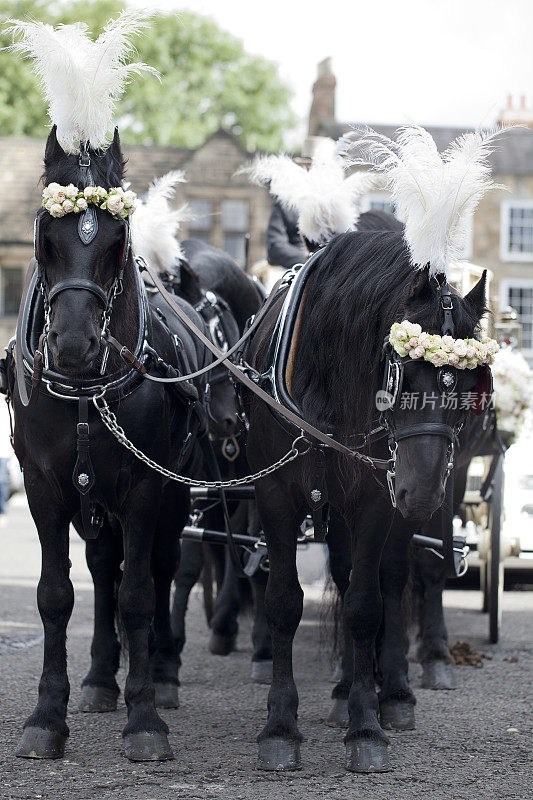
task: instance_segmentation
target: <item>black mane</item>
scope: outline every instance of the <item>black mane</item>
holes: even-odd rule
[[[292,392],[306,419],[322,427],[329,425],[346,434],[365,431],[375,414],[374,396],[379,387],[380,363],[383,342],[393,322],[405,319],[420,323],[423,329],[431,333],[439,333],[444,319],[435,282],[429,280],[427,270],[415,271],[410,263],[408,250],[400,230],[384,230],[349,232],[338,236],[329,243],[312,274],[300,332],[292,382]],[[453,315],[457,337],[464,338],[475,335],[480,315],[470,303],[457,295]]]

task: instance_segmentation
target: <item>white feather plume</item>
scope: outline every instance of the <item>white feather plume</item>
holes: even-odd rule
[[[77,152],[80,140],[90,140],[93,149],[106,148],[116,103],[123,93],[126,84],[133,75],[146,71],[158,75],[157,71],[143,63],[126,63],[134,49],[131,39],[147,26],[152,13],[145,11],[134,12],[124,11],[114,20],[110,21],[95,42],[90,38],[87,26],[83,23],[53,26],[37,21],[11,21],[9,28],[14,40],[11,50],[31,59],[45,99],[48,104],[50,120],[57,125],[58,141],[67,153]]]
[[[350,164],[337,149],[337,144],[332,140],[326,139],[317,145],[309,172],[300,167],[287,155],[259,156],[247,170],[253,183],[269,185],[271,194],[275,196],[285,208],[297,211],[300,233],[311,242],[322,244],[330,240],[334,235],[354,229],[360,213],[359,201],[377,182],[377,176],[364,172],[358,172],[346,177],[346,171]]]
[[[400,129],[395,142],[369,129],[356,130],[345,137],[346,148],[352,155],[354,164],[370,164],[386,176],[398,217],[405,223],[405,239],[409,248],[412,265],[419,270],[429,264],[430,274],[447,273],[451,263],[460,259],[469,237],[474,213],[481,199],[488,190],[500,187],[492,182],[489,157],[493,149],[492,142],[502,131],[467,133],[459,137],[440,155],[431,134],[419,126],[411,125]]]
[[[183,171],[172,171],[152,182],[144,200],[138,200],[135,212],[130,218],[133,253],[142,257],[160,272],[174,273],[178,260],[184,256],[177,237],[180,226],[183,221],[191,219],[191,215],[186,204],[176,209],[171,208],[170,200],[174,197],[176,186],[186,180]]]

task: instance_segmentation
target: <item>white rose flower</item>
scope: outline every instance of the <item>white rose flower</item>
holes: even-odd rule
[[[466,352],[465,354],[466,358],[470,360],[474,358],[476,353],[476,352],[473,346],[467,346]]]
[[[76,201],[76,205],[79,211],[83,211],[87,209],[88,205],[87,201],[83,196]]]
[[[136,199],[136,195],[133,191],[129,190],[125,192],[122,199],[126,208],[134,207]]]
[[[63,190],[62,190],[58,192],[57,192],[53,195],[53,199],[58,203],[62,203],[65,200],[66,196]]]
[[[48,186],[44,188],[42,194],[43,200],[46,200],[50,198],[51,194]]]
[[[115,194],[113,194],[108,197],[107,202],[107,209],[110,213],[115,214],[120,214],[124,208],[124,204],[120,196]]]
[[[78,188],[73,184],[72,183],[65,187],[65,196],[69,199],[73,199],[77,196],[78,192]]]
[[[53,202],[55,203],[52,203],[49,209],[50,214],[54,217],[58,218],[62,217],[66,214],[65,213],[61,204],[57,203]]]
[[[457,339],[454,343],[454,351],[458,356],[462,358],[466,355],[467,347],[466,342],[462,339]]]
[[[423,347],[418,346],[410,350],[409,354],[412,359],[416,359],[420,358],[424,356],[425,351]]]
[[[95,194],[99,199],[103,199],[107,196],[107,192],[106,191],[103,187],[99,186],[98,185],[95,189]]]
[[[69,199],[65,199],[62,204],[62,207],[65,212],[65,213],[69,213],[73,211],[74,209],[74,203],[73,201]]]
[[[53,182],[49,184],[47,188],[50,196],[54,195],[61,191],[63,187],[57,183]]]
[[[122,198],[125,193],[123,188],[121,187],[113,187],[109,189],[109,194],[117,195]]]
[[[454,344],[454,340],[452,336],[447,335],[442,337],[441,345],[443,350],[447,352],[452,352],[453,350]]]
[[[459,357],[457,354],[453,353],[449,353],[447,358],[448,362],[451,366],[457,366],[459,362]]]
[[[431,335],[426,332],[422,332],[418,337],[418,344],[423,347],[427,349],[431,344]]]
[[[92,197],[96,194],[96,187],[92,186],[88,186],[84,188],[83,192],[84,196],[88,199]]]

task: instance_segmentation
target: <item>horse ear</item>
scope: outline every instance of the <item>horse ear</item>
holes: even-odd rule
[[[57,126],[54,124],[47,139],[45,150],[45,165],[49,165],[57,161],[65,156],[65,152],[59,143],[57,137]]]
[[[431,294],[431,287],[429,277],[429,266],[421,270],[417,270],[409,287],[407,298],[407,303],[409,304],[416,300],[422,300],[425,298],[429,298]]]
[[[118,127],[115,127],[113,138],[111,143],[108,149],[109,154],[116,158],[120,160],[122,159],[122,155],[121,146]]]
[[[484,270],[480,279],[472,289],[465,297],[464,299],[473,310],[477,319],[480,320],[483,315],[486,311],[486,286],[487,270]]]

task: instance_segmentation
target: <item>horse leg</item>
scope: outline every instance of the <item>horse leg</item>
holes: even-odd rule
[[[174,757],[167,739],[168,728],[155,709],[155,693],[150,669],[149,642],[150,626],[155,609],[155,594],[151,571],[151,555],[159,509],[154,507],[154,498],[160,498],[161,483],[158,478],[150,476],[137,483],[135,491],[130,493],[122,506],[126,511],[123,519],[124,549],[124,570],[118,597],[119,609],[128,640],[129,668],[124,694],[128,712],[128,721],[122,733],[125,747],[125,755],[132,761],[168,760]]]
[[[268,573],[260,568],[250,580],[252,590],[254,613],[252,636],[253,651],[251,679],[258,683],[271,684],[273,672],[272,649],[272,643],[265,612],[265,595],[268,578]]]
[[[426,549],[419,549],[414,556],[418,580],[422,586],[422,595],[420,609],[420,633],[418,655],[422,665],[422,688],[451,690],[456,688],[454,670],[448,644],[448,636],[444,616],[442,598],[446,578],[444,562]]]
[[[91,647],[91,667],[83,681],[79,710],[85,712],[107,712],[116,710],[118,696],[120,691],[115,677],[120,663],[120,646],[115,628],[116,590],[119,567],[122,557],[122,545],[106,518],[97,538],[86,541],[86,561],[92,577],[94,588],[94,632]]]
[[[185,619],[190,595],[192,589],[200,577],[204,563],[203,548],[200,543],[186,540],[181,543],[181,554],[178,568],[174,576],[175,589],[172,603],[171,622],[171,628],[175,646],[178,666],[181,662],[181,655],[186,639]]]
[[[37,590],[37,602],[44,629],[44,654],[38,701],[35,709],[25,723],[23,733],[16,750],[16,756],[30,758],[62,758],[69,730],[65,722],[70,689],[67,673],[66,631],[74,603],[74,594],[69,575],[69,514],[54,501],[44,475],[31,467],[25,467],[25,483],[30,509],[38,531],[42,552],[42,568]]]
[[[405,627],[404,592],[409,572],[409,544],[412,528],[396,514],[393,526],[384,548],[380,568],[380,582],[383,601],[383,616],[377,650],[379,672],[381,685],[379,697],[381,726],[385,729],[404,730],[411,730],[415,728],[414,706],[417,702],[408,682],[408,640]]]
[[[379,723],[379,706],[375,686],[374,663],[375,643],[382,617],[382,601],[379,583],[379,567],[382,549],[392,521],[392,510],[385,501],[383,495],[372,487],[372,492],[367,492],[361,499],[361,511],[358,516],[355,540],[352,550],[352,569],[349,587],[344,596],[344,608],[346,620],[352,635],[354,652],[354,673],[348,701],[349,713],[349,728],[345,738],[346,750],[346,769],[357,772],[382,772],[388,770],[388,740]]]
[[[154,647],[151,656],[151,670],[154,683],[156,708],[175,708],[179,707],[178,692],[178,657],[170,623],[170,590],[179,557],[179,536],[188,518],[190,502],[188,489],[174,484],[165,486],[155,537],[152,558],[152,566],[155,594],[154,632],[155,636]]]
[[[223,558],[224,562],[223,578],[216,597],[214,613],[210,623],[212,631],[209,647],[212,654],[224,656],[229,655],[235,648],[238,626],[237,618],[240,605],[240,596],[238,579],[227,548],[214,547],[212,551],[218,551],[214,555],[216,560]]]
[[[336,509],[331,509],[330,521],[327,540],[329,552],[329,564],[331,575],[339,594],[335,608],[336,622],[340,623],[340,637],[341,657],[340,662],[341,672],[331,695],[333,702],[326,721],[327,726],[348,728],[349,721],[348,698],[353,678],[354,664],[353,642],[343,609],[343,599],[349,585],[351,566],[350,532],[345,522]]]
[[[273,679],[268,698],[268,717],[266,725],[258,737],[259,747],[259,767],[266,770],[297,769],[300,765],[300,744],[302,738],[297,725],[298,695],[293,676],[292,654],[293,640],[301,618],[303,607],[303,592],[299,584],[296,566],[296,544],[299,527],[305,513],[298,511],[285,487],[271,478],[265,478],[258,482],[256,489],[257,501],[269,552],[270,571],[265,596],[265,612],[272,639]]]
[[[241,604],[241,597],[239,587],[239,580],[229,553],[228,548],[211,547],[216,567],[218,588],[214,611],[210,624],[212,631],[209,648],[213,654],[225,656],[235,650],[238,627],[238,615]],[[238,532],[245,532],[247,519],[247,503],[241,501],[236,504],[230,518],[231,530]],[[215,529],[224,529],[224,518],[219,509],[213,513],[216,519]]]

